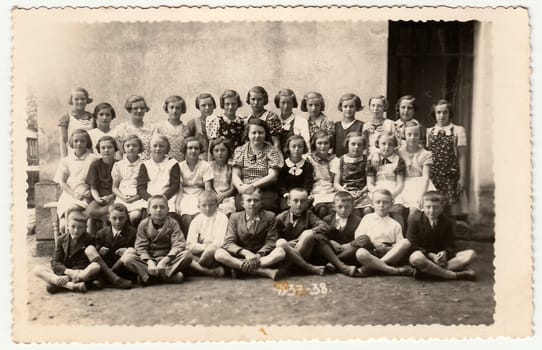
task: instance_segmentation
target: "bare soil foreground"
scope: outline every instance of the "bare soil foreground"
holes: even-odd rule
[[[267,279],[253,278],[234,279],[228,278],[215,279],[204,277],[189,277],[184,284],[137,287],[130,290],[105,289],[100,291],[90,291],[85,294],[65,293],[50,295],[46,292],[44,282],[29,275],[29,301],[27,305],[31,322],[41,325],[77,324],[82,325],[130,325],[143,326],[160,324],[165,325],[252,325],[256,324],[291,325],[338,325],[419,324],[492,324],[495,306],[494,295],[493,244],[473,241],[457,241],[458,249],[473,248],[478,252],[478,259],[473,265],[479,276],[477,282],[461,281],[440,282],[434,281],[420,281],[407,277],[387,277],[351,278],[336,274],[322,277],[312,276],[292,276],[278,283]],[[29,271],[38,264],[49,265],[49,259],[31,257]],[[287,285],[304,289],[297,293],[280,289]],[[35,243],[31,236],[28,240],[29,248]]]

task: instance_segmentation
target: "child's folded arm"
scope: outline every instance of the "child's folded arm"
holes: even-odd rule
[[[420,225],[420,215],[424,214],[420,214],[416,215],[409,216],[407,223],[406,238],[411,244],[411,251],[420,250],[423,254],[427,254],[427,250],[420,245],[419,235]]]
[[[137,253],[143,261],[147,261],[152,259],[149,248],[150,248],[150,242],[147,236],[146,229],[146,225],[140,225],[138,228],[135,242],[134,247]]]
[[[312,211],[308,211],[309,219],[308,224],[309,222],[309,226],[313,232],[313,234],[322,234],[326,235],[329,233],[330,229],[329,225],[315,215]]]
[[[173,231],[171,237],[171,248],[167,255],[167,256],[172,257],[174,257],[178,255],[183,251],[186,249],[186,242],[183,233],[180,228],[179,224],[174,220],[171,220],[172,225],[172,229]]]
[[[224,239],[224,243],[222,246],[222,248],[233,254],[239,255],[243,248],[237,244],[237,237],[236,230],[237,230],[236,223],[237,219],[238,221],[238,216],[232,216],[229,221],[228,225]]]
[[[167,189],[164,193],[164,195],[167,199],[171,199],[173,196],[179,192],[180,184],[180,168],[178,163],[177,163],[171,168],[170,172],[169,181],[169,185]]]
[[[95,186],[91,186],[90,191],[92,199],[97,202],[100,202],[101,196],[99,194],[98,190]]]
[[[309,166],[306,166],[306,169],[307,173],[304,178],[303,185],[302,185],[307,191],[310,195],[311,192],[315,181],[314,180],[314,169],[310,163],[309,164],[308,162]]]
[[[138,175],[137,178],[137,192],[140,197],[141,198],[147,200],[151,197],[147,190],[148,182],[150,181],[146,167],[142,164],[139,169]]]
[[[205,248],[205,244],[199,243],[198,242],[198,238],[199,234],[198,232],[200,228],[199,226],[200,226],[198,218],[200,216],[197,216],[191,223],[189,227],[189,230],[187,235],[186,244],[187,249],[188,249],[193,253],[197,254],[201,254],[204,250]]]
[[[58,275],[63,275],[66,269],[66,266],[61,262],[64,260],[65,256],[64,252],[60,243],[58,243],[55,248],[53,258],[51,261],[51,267],[54,273]]]
[[[261,256],[265,256],[269,254],[276,246],[276,242],[279,237],[278,234],[277,220],[275,218],[272,220],[272,224],[267,233],[264,245],[256,252]]]
[[[252,186],[260,188],[265,187],[274,183],[278,178],[279,173],[278,169],[274,168],[269,168],[268,173],[269,174],[265,176],[256,181],[251,184]]]

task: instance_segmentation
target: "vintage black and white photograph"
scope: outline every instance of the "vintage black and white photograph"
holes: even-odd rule
[[[496,192],[504,198],[515,178],[502,172],[503,163],[529,170],[528,158],[511,158],[498,147],[530,147],[528,143],[499,139],[508,130],[514,141],[529,133],[528,73],[510,85],[525,101],[510,100],[514,105],[526,104],[510,127],[496,121],[504,118],[495,106],[502,80],[495,71],[504,18],[513,19],[507,31],[512,38],[522,38],[526,27],[521,9],[476,11],[449,9],[436,15],[371,8],[217,8],[178,8],[154,9],[14,9],[14,133],[25,135],[23,149],[14,153],[20,187],[14,189],[22,199],[14,217],[15,275],[23,305],[15,319],[16,335],[27,340],[23,327],[17,333],[17,323],[48,330],[43,339],[54,337],[57,327],[160,326],[253,326],[252,337],[266,336],[269,326],[443,326],[447,327],[482,326],[487,330],[499,323],[495,279],[501,273],[495,259],[504,259],[504,270],[524,267],[511,267],[505,252],[530,254],[531,225],[527,221],[517,226],[528,231],[504,232],[496,230],[496,222],[530,219],[529,188],[513,190],[525,200],[518,204],[506,201],[507,210],[496,210]],[[526,270],[516,278],[521,297],[500,293],[500,298],[521,298],[530,330],[530,258]],[[528,37],[526,46],[515,58],[528,65]],[[495,252],[503,234],[510,248]],[[471,327],[469,335],[485,336]]]

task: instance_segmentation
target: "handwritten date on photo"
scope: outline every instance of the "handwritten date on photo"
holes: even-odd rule
[[[311,295],[309,296],[323,295],[327,294],[331,292],[327,287],[326,283],[311,283],[309,288],[301,284],[290,284],[286,281],[274,282],[274,287],[278,292],[278,296],[304,296]]]

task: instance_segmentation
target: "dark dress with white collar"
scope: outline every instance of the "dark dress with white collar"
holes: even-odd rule
[[[303,159],[300,162],[296,163],[291,162],[290,159],[286,159],[283,168],[280,170],[279,175],[278,183],[281,196],[289,192],[292,188],[299,188],[297,187],[305,188],[310,195],[314,182],[314,169],[311,163]]]

